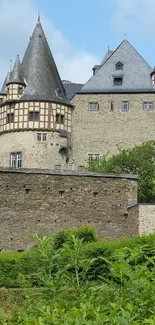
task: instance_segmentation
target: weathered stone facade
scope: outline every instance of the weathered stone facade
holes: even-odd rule
[[[77,94],[74,100],[75,107],[73,118],[73,156],[77,166],[80,165],[85,165],[88,158],[88,154],[97,154],[104,155],[108,153],[113,154],[118,153],[118,148],[126,148],[134,146],[150,140],[155,140],[155,93],[116,94]],[[97,102],[99,105],[99,111],[88,111],[88,102]],[[121,111],[121,103],[124,101],[128,101],[129,105],[129,111]],[[144,102],[152,102],[153,106],[152,110],[144,110],[143,106]],[[113,103],[113,111],[111,111],[111,103]]]
[[[139,207],[139,233],[140,235],[144,235],[148,234],[153,233],[155,232],[155,204],[140,204]]]
[[[1,190],[0,197],[0,250],[19,250],[26,249],[32,242],[26,237],[32,234],[45,235],[50,235],[60,229],[71,227],[77,227],[83,224],[90,223],[96,227],[99,235],[111,240],[117,238],[136,235],[138,232],[138,217],[137,210],[132,208],[137,202],[137,178],[131,175],[108,175],[92,173],[83,173],[67,172],[55,173],[51,171],[23,170],[0,170],[0,186]]]

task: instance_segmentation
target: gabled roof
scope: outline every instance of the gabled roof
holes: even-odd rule
[[[23,71],[27,86],[23,94],[20,99],[27,100],[45,100],[56,101],[65,103],[67,101],[64,88],[62,83],[55,63],[43,30],[43,29],[39,19],[35,28],[27,49],[24,56],[21,66]]]
[[[116,50],[111,53],[103,63],[95,75],[92,76],[81,89],[78,93],[95,93],[93,92],[104,93],[133,92],[155,92],[151,79],[150,74],[153,70],[141,56],[127,40],[124,40],[118,47]],[[114,77],[123,78],[122,86],[114,86]],[[116,70],[116,65],[120,61],[123,65],[123,70]]]
[[[14,65],[13,71],[11,72],[10,73],[9,79],[6,84],[7,85],[11,83],[14,83],[21,84],[25,85],[23,74],[21,70],[21,65],[19,57],[19,55],[17,55],[17,58]]]

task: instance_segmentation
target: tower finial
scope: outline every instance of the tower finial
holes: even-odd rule
[[[40,12],[38,10],[38,23],[40,23]]]

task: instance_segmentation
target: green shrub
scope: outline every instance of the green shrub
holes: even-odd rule
[[[71,228],[67,230],[63,230],[58,232],[54,237],[54,249],[60,249],[62,248],[64,244],[69,243],[67,244],[72,243],[72,236],[75,236],[75,238],[78,238],[83,240],[83,243],[87,243],[96,241],[97,240],[96,229],[93,227],[89,225],[84,225],[78,228]]]

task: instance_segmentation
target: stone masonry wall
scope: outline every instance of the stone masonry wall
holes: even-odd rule
[[[132,236],[138,233],[138,225],[137,227],[138,214],[136,210],[129,214],[127,212],[127,207],[137,204],[137,178],[131,175],[112,175],[89,173],[62,172],[57,174],[51,171],[31,170],[14,170],[0,169],[0,250],[21,250],[31,246],[31,241],[26,237],[32,234],[48,235],[54,233],[60,229],[71,227],[78,227],[85,223],[89,223],[97,227],[98,233],[101,236],[111,240],[117,238],[127,236]]]
[[[139,207],[139,234],[141,235],[153,233],[155,232],[155,204],[140,204]]]
[[[75,96],[74,101],[75,108],[73,118],[73,135],[72,139],[73,145],[73,157],[77,165],[85,165],[88,158],[88,154],[97,154],[104,155],[108,153],[113,154],[118,153],[118,148],[128,148],[149,140],[155,140],[155,94],[144,94],[80,94]],[[99,111],[88,111],[88,102],[99,102]],[[123,112],[121,110],[122,101],[129,101],[129,111]],[[153,110],[144,110],[143,107],[144,102],[153,102]],[[111,111],[111,103],[113,103],[113,111]]]

